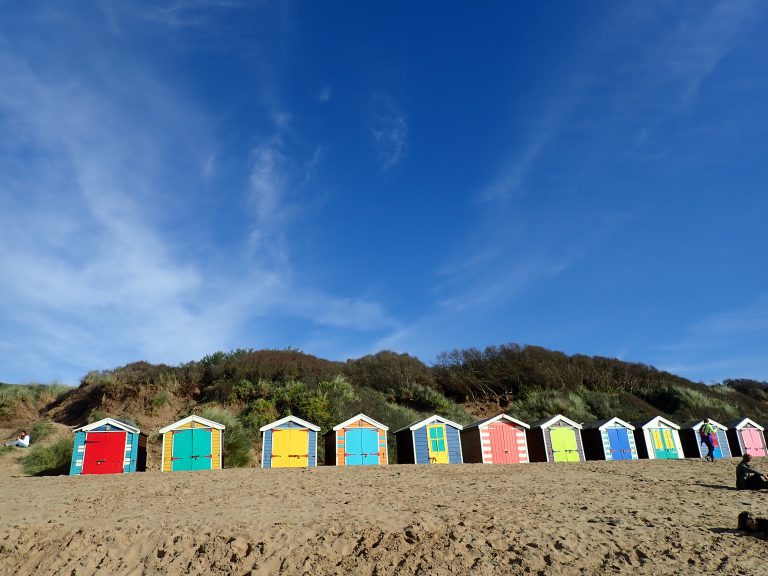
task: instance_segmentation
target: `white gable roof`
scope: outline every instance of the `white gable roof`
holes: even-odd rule
[[[291,415],[290,415],[276,421],[261,427],[260,430],[262,432],[278,427],[288,422],[292,422],[309,429],[317,432],[320,431],[320,427],[317,426],[299,418]]]
[[[208,427],[221,430],[225,429],[224,425],[209,420],[196,415],[191,415],[185,418],[167,426],[159,430],[160,435],[176,429],[190,422],[194,422],[204,427]]]
[[[614,417],[597,428],[603,430],[610,427],[617,425],[627,428],[631,430],[635,430],[635,426],[625,421],[624,421],[617,417]]]
[[[673,429],[678,430],[680,429],[680,426],[665,418],[661,416],[658,416],[646,422],[646,423],[641,426],[642,429],[657,427],[657,424],[662,423]]]
[[[502,420],[506,420],[513,423],[528,429],[530,428],[530,425],[525,423],[506,414],[502,413],[494,417],[479,421],[469,425],[463,429],[475,428],[473,427],[483,428],[495,422]]]
[[[463,426],[438,415],[433,415],[433,416],[413,424],[405,427],[395,432],[396,433],[400,432],[407,429],[413,431],[430,424],[437,422],[449,425],[456,428],[460,430],[463,429]]]
[[[110,418],[105,418],[98,421],[81,427],[74,430],[74,432],[83,431],[90,431],[104,425],[109,425],[131,433],[139,433],[140,431],[138,428],[120,421]]]
[[[368,423],[377,428],[387,431],[389,428],[375,420],[361,413],[333,427],[333,431],[337,431],[359,420],[362,420]]]
[[[727,427],[711,419],[709,419],[709,423],[714,426],[718,428],[723,430],[727,430]],[[704,422],[703,420],[702,420],[688,427],[694,430],[698,430],[703,426]]]
[[[558,421],[562,421],[578,429],[582,429],[582,426],[574,421],[573,421],[562,415],[558,414],[550,419],[538,425],[538,427],[543,428],[547,428],[551,427],[554,423]]]
[[[760,431],[764,431],[766,429],[749,418],[744,418],[732,427],[736,429],[741,429],[747,426],[750,426],[759,429]]]

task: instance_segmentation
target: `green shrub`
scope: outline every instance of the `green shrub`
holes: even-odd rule
[[[48,437],[53,430],[53,425],[50,420],[45,419],[37,421],[32,427],[30,431],[30,436],[33,441],[37,443],[43,440]]]
[[[71,438],[63,438],[48,446],[36,445],[29,449],[29,453],[22,457],[20,461],[26,474],[34,476],[43,476],[67,474],[70,468],[73,446]]]
[[[161,407],[166,405],[170,400],[172,396],[171,392],[167,390],[162,389],[153,396],[151,400],[151,405],[153,410]]]
[[[201,416],[225,426],[223,448],[223,463],[225,468],[247,467],[251,462],[251,456],[252,438],[250,433],[230,410],[217,406],[210,406],[202,411]]]
[[[260,427],[270,423],[278,419],[279,415],[276,407],[274,401],[263,398],[259,398],[249,404],[240,417],[245,427],[250,430],[252,434],[257,434]]]

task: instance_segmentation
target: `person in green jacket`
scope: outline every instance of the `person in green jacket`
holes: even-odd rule
[[[716,433],[715,427],[710,423],[709,418],[705,418],[703,424],[700,429],[701,443],[705,444],[708,450],[708,454],[703,458],[708,461],[713,462],[715,458],[714,457],[715,444],[714,441]]]
[[[751,454],[745,453],[741,461],[738,465],[736,471],[736,488],[739,490],[753,490],[768,489],[768,477],[749,465],[752,458]]]

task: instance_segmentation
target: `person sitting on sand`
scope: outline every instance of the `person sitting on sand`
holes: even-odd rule
[[[745,453],[741,461],[738,465],[736,471],[736,488],[739,490],[753,490],[768,489],[768,478],[757,470],[751,467],[749,463],[752,459],[751,454]]]
[[[11,446],[23,448],[28,448],[30,444],[30,437],[25,430],[21,430],[15,441],[5,443],[5,446]]]

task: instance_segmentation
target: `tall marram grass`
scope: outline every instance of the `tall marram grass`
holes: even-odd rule
[[[60,475],[67,474],[69,470],[72,456],[73,444],[71,438],[63,438],[48,446],[36,445],[29,449],[29,453],[22,457],[20,461],[26,474],[33,476],[41,476]]]
[[[216,405],[205,408],[202,412],[201,416],[225,426],[224,434],[223,459],[224,468],[248,467],[252,461],[250,452],[252,443],[251,435],[238,418],[228,409]]]

